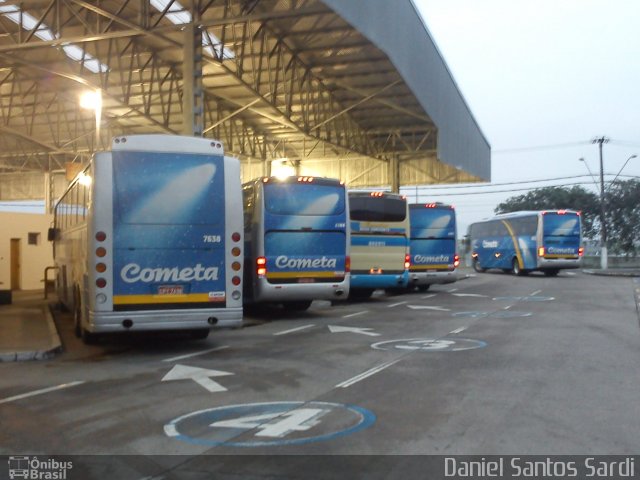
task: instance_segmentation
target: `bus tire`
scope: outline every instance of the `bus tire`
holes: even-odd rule
[[[558,269],[551,269],[547,270],[544,270],[544,275],[550,277],[554,277],[558,275],[559,271]]]
[[[74,289],[74,304],[73,313],[74,333],[77,338],[82,338],[82,325],[81,310],[79,290],[76,286]]]
[[[520,268],[519,260],[516,258],[513,259],[512,267],[512,271],[514,275],[519,276],[525,276],[527,273],[524,269]]]
[[[375,289],[355,288],[357,289],[351,288],[349,294],[349,300],[364,300],[369,299],[372,295]]]
[[[424,292],[428,291],[431,285],[429,284],[425,284],[427,285],[420,285],[417,287],[419,292]]]
[[[191,331],[190,334],[191,338],[195,340],[203,340],[207,338],[209,336],[210,330],[209,328],[205,328],[203,329],[196,329]]]
[[[284,302],[283,305],[284,309],[288,311],[298,312],[305,311],[311,306],[312,300],[302,300],[298,301],[294,301]]]
[[[484,273],[486,269],[485,269],[480,266],[478,258],[474,258],[473,261],[473,270],[479,273]]]

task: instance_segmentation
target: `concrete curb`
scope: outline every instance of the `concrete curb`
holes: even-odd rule
[[[42,306],[42,312],[46,320],[50,338],[50,344],[44,348],[38,350],[10,352],[4,352],[0,353],[0,362],[11,362],[37,360],[43,360],[50,359],[62,350],[62,345],[60,337],[51,312],[50,305]]]
[[[582,269],[583,273],[592,275],[605,276],[630,277],[640,277],[640,269],[610,269],[606,270],[598,269]]]

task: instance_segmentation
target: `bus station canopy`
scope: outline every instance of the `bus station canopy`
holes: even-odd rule
[[[490,179],[490,148],[417,10],[410,0],[387,1],[299,0],[0,0],[0,200],[30,197],[32,190],[17,178],[67,171],[72,164],[84,165],[95,151],[108,150],[115,135],[146,133],[195,134],[222,141],[226,153],[241,159],[243,180],[274,172],[274,167],[289,167],[302,174],[340,178],[353,187],[485,181]],[[98,93],[101,107],[89,109],[80,105],[80,96],[87,91]]]

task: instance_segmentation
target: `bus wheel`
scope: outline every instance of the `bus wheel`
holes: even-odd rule
[[[473,268],[475,272],[481,273],[485,272],[486,269],[485,269],[480,266],[478,258],[474,258],[473,263]]]
[[[207,338],[209,334],[210,330],[210,329],[206,328],[204,329],[196,329],[191,331],[190,334],[191,338],[195,340],[203,340]]]
[[[73,312],[74,330],[75,335],[78,339],[82,337],[82,322],[81,313],[80,296],[77,287],[74,291],[74,308]]]
[[[513,259],[512,273],[518,276],[523,276],[527,274],[525,270],[520,268],[519,260],[516,258]]]
[[[554,277],[558,275],[559,271],[558,269],[552,269],[548,270],[544,270],[544,275],[550,277]]]
[[[305,300],[303,301],[294,301],[284,302],[283,305],[284,309],[290,311],[294,311],[298,312],[307,310],[311,306],[312,300]]]
[[[372,295],[374,291],[374,289],[370,289],[358,288],[355,289],[351,288],[349,293],[349,297],[347,297],[351,300],[364,300],[369,299]]]
[[[430,286],[430,284],[425,284],[427,285],[420,285],[417,287],[419,292],[425,292],[429,290]]]

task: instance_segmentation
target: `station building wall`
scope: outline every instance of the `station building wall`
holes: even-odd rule
[[[53,214],[36,214],[0,212],[0,290],[11,290],[11,270],[12,238],[19,246],[19,277],[21,290],[35,290],[44,288],[44,271],[46,267],[53,265],[53,253],[52,244],[47,239],[47,232],[53,221]]]

